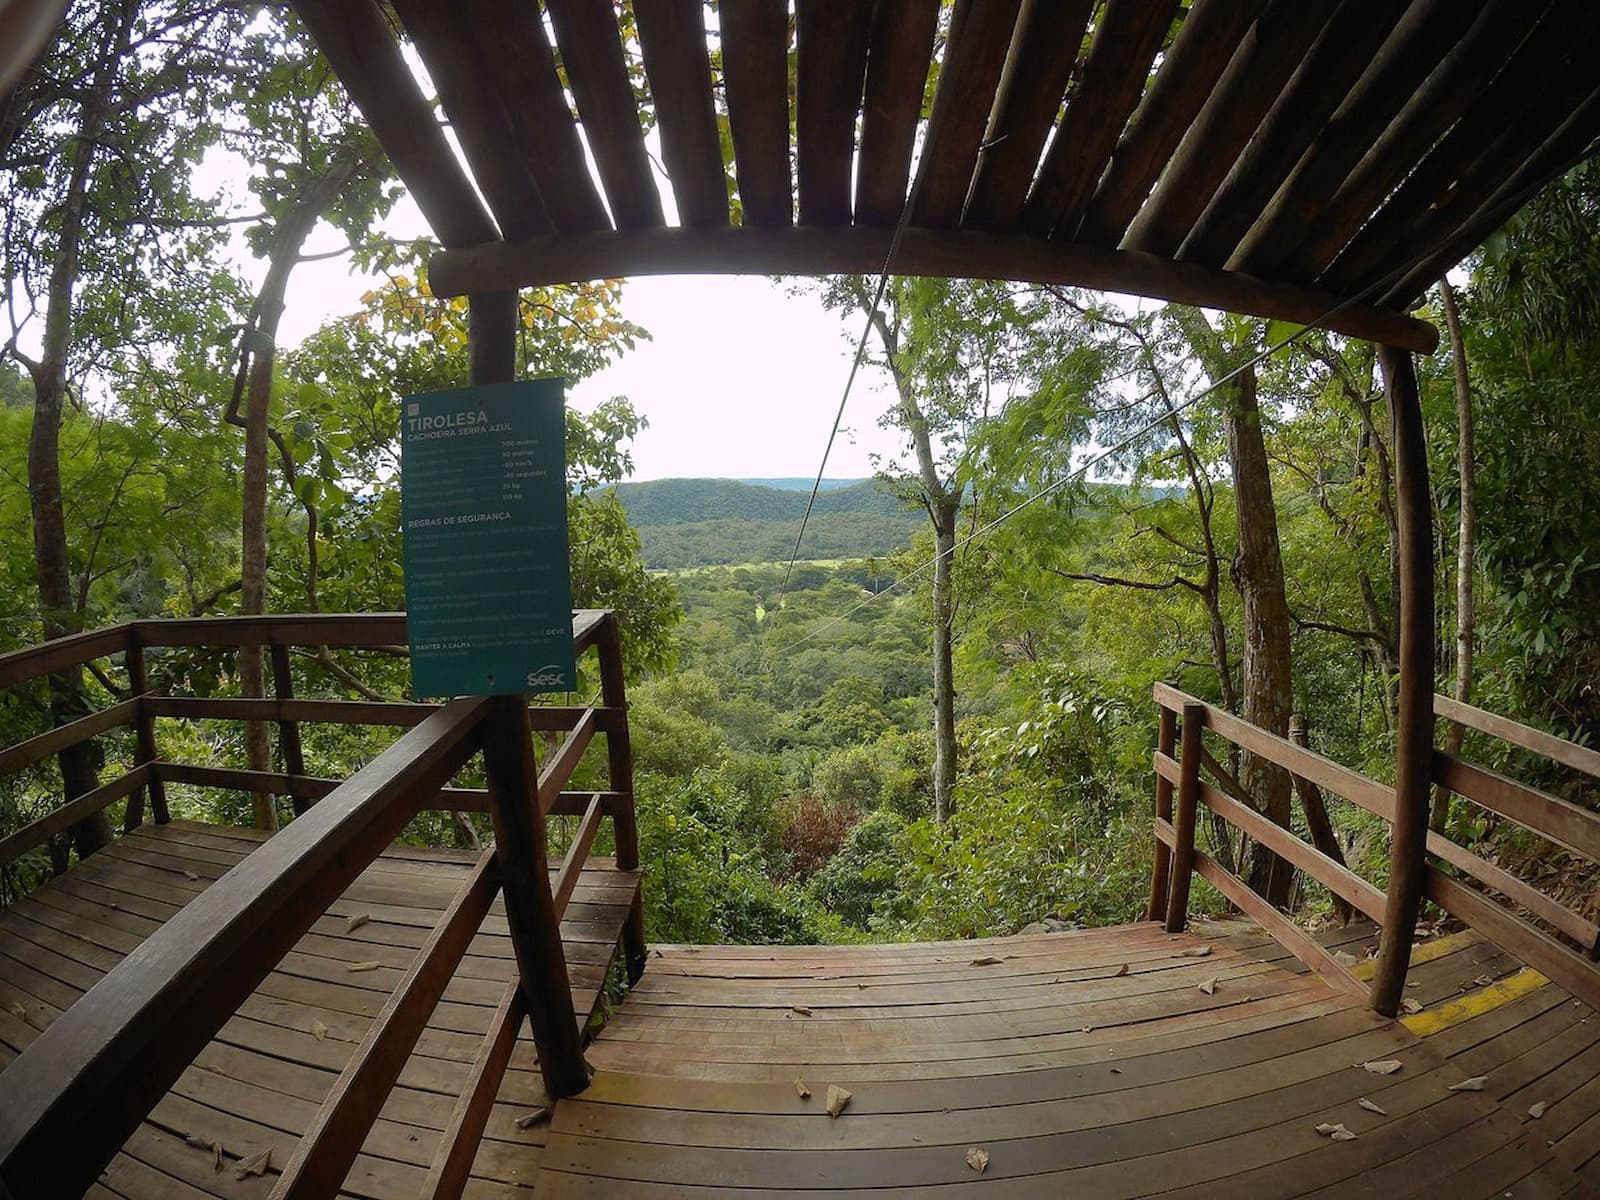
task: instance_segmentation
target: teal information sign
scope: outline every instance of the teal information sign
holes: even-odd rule
[[[546,379],[431,392],[404,398],[401,421],[401,485],[405,583],[413,692],[426,697],[571,691],[575,686],[565,468],[563,380]]]

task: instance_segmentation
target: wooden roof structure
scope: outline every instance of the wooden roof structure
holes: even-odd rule
[[[1323,326],[1411,350],[1431,351],[1438,335],[1403,311],[1543,185],[1586,155],[1600,129],[1600,5],[1584,0],[958,0],[800,0],[782,0],[542,0],[390,0],[302,0],[295,6],[382,143],[443,245],[430,279],[441,296],[646,273],[877,273],[901,224],[892,266],[895,273],[1016,279],[1112,290]],[[458,158],[401,49],[408,40],[420,54],[462,154]],[[654,123],[662,172],[653,171],[645,131]]]

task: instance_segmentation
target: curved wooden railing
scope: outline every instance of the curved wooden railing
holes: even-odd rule
[[[61,640],[0,657],[0,688],[111,655],[122,655],[136,695],[0,752],[0,770],[15,770],[121,725],[140,731],[133,768],[0,842],[0,855],[15,856],[114,800],[129,797],[125,827],[143,821],[139,790],[148,788],[155,821],[167,820],[166,781],[292,795],[298,816],[161,926],[49,1026],[4,1071],[0,1109],[0,1195],[79,1196],[187,1065],[316,919],[425,807],[488,811],[496,836],[371,1027],[278,1180],[275,1196],[334,1195],[491,902],[502,893],[517,967],[432,1166],[430,1195],[459,1195],[521,1021],[529,1020],[548,1092],[559,1097],[584,1089],[588,1078],[558,925],[604,817],[613,819],[618,867],[638,867],[622,662],[616,618],[606,611],[574,613],[574,649],[599,652],[602,706],[532,709],[522,697],[468,697],[438,705],[294,699],[287,687],[288,646],[386,646],[404,642],[404,614],[143,621]],[[269,645],[282,666],[274,699],[248,700],[159,696],[145,688],[144,650],[152,647]],[[190,766],[160,759],[153,735],[156,716],[275,720],[290,772],[273,773]],[[407,730],[363,770],[343,782],[309,776],[291,749],[304,719],[402,726]],[[607,737],[610,790],[573,793],[564,790],[596,733]],[[562,811],[583,816],[552,885],[547,866],[545,817]],[[642,917],[636,900],[622,935],[629,973],[636,979],[644,961]],[[453,777],[481,751],[488,788],[451,788]],[[534,729],[568,731],[541,770],[535,766]]]
[[[1190,875],[1198,873],[1303,962],[1334,985],[1356,992],[1367,986],[1292,921],[1196,845],[1196,814],[1203,808],[1304,872],[1358,912],[1382,923],[1387,895],[1333,857],[1234,798],[1237,787],[1203,746],[1205,731],[1285,769],[1301,793],[1306,787],[1329,791],[1393,824],[1396,810],[1394,789],[1163,683],[1153,688],[1161,719],[1155,760],[1157,850],[1148,919],[1163,919],[1171,932],[1186,924]],[[1437,832],[1428,833],[1424,896],[1588,1004],[1600,1004],[1600,926],[1509,872]],[[1582,856],[1600,863],[1600,815],[1453,755],[1435,751],[1434,781],[1472,802]],[[1441,696],[1434,697],[1435,713],[1600,779],[1600,753]]]

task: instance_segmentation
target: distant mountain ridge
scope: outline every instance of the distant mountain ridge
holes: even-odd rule
[[[614,488],[634,524],[642,530],[654,526],[729,520],[798,521],[803,517],[812,481],[781,479],[757,482],[716,478],[677,478],[620,483]],[[917,515],[906,508],[880,480],[825,480],[812,515],[855,514],[905,518],[913,525]]]

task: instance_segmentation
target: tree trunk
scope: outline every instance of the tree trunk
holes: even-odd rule
[[[1463,337],[1453,288],[1445,277],[1440,279],[1439,288],[1451,345],[1458,421],[1459,519],[1458,528],[1456,598],[1456,676],[1453,694],[1457,701],[1470,704],[1472,694],[1475,640],[1474,589],[1475,539],[1475,477],[1472,399]],[[1450,791],[1444,787],[1435,787],[1430,824],[1435,831],[1443,832],[1449,819]],[[1448,724],[1444,746],[1446,753],[1460,754],[1465,731],[1461,723],[1453,721]]]
[[[329,174],[314,181],[299,201],[280,219],[271,250],[268,270],[254,303],[252,323],[244,335],[243,352],[248,358],[245,416],[245,455],[242,496],[240,613],[247,616],[265,613],[269,445],[277,331],[284,308],[287,284],[306,241],[318,219],[359,165],[351,161],[332,168]],[[242,647],[239,653],[240,694],[247,699],[266,696],[264,650],[260,647]],[[270,723],[263,721],[246,722],[247,765],[253,771],[269,771],[271,766]],[[279,827],[273,795],[266,792],[253,793],[253,816],[255,827],[271,831]],[[239,425],[236,396],[227,420]]]
[[[1242,677],[1243,718],[1279,736],[1287,736],[1292,705],[1291,634],[1276,518],[1253,369],[1239,374],[1227,413],[1228,443],[1239,535],[1231,572],[1242,599],[1245,625]],[[1246,753],[1241,760],[1240,781],[1269,819],[1283,828],[1290,827],[1291,782],[1286,771],[1262,757]],[[1276,907],[1288,904],[1294,870],[1260,844],[1253,846],[1249,870],[1250,885]]]
[[[957,769],[957,749],[955,729],[955,691],[953,675],[953,619],[952,575],[958,506],[956,499],[947,497],[930,508],[933,519],[937,559],[934,570],[933,589],[934,634],[933,690],[935,750],[933,769],[934,802],[936,819],[945,823],[953,811],[953,792]]]
[[[35,560],[45,639],[65,636],[81,626],[83,614],[73,597],[59,458],[59,442],[67,389],[67,361],[73,333],[72,302],[79,274],[93,158],[102,138],[116,72],[127,47],[133,5],[126,3],[107,9],[99,62],[82,106],[78,130],[69,143],[70,167],[67,190],[59,209],[59,234],[47,291],[41,359],[29,365],[36,395],[28,451],[28,471]],[[86,742],[62,751],[59,757],[65,801],[91,790],[98,784],[94,746]],[[74,668],[51,675],[49,705],[52,722],[59,725],[86,712],[81,668]],[[103,810],[72,827],[71,836],[80,858],[91,854],[111,840],[111,823]]]

